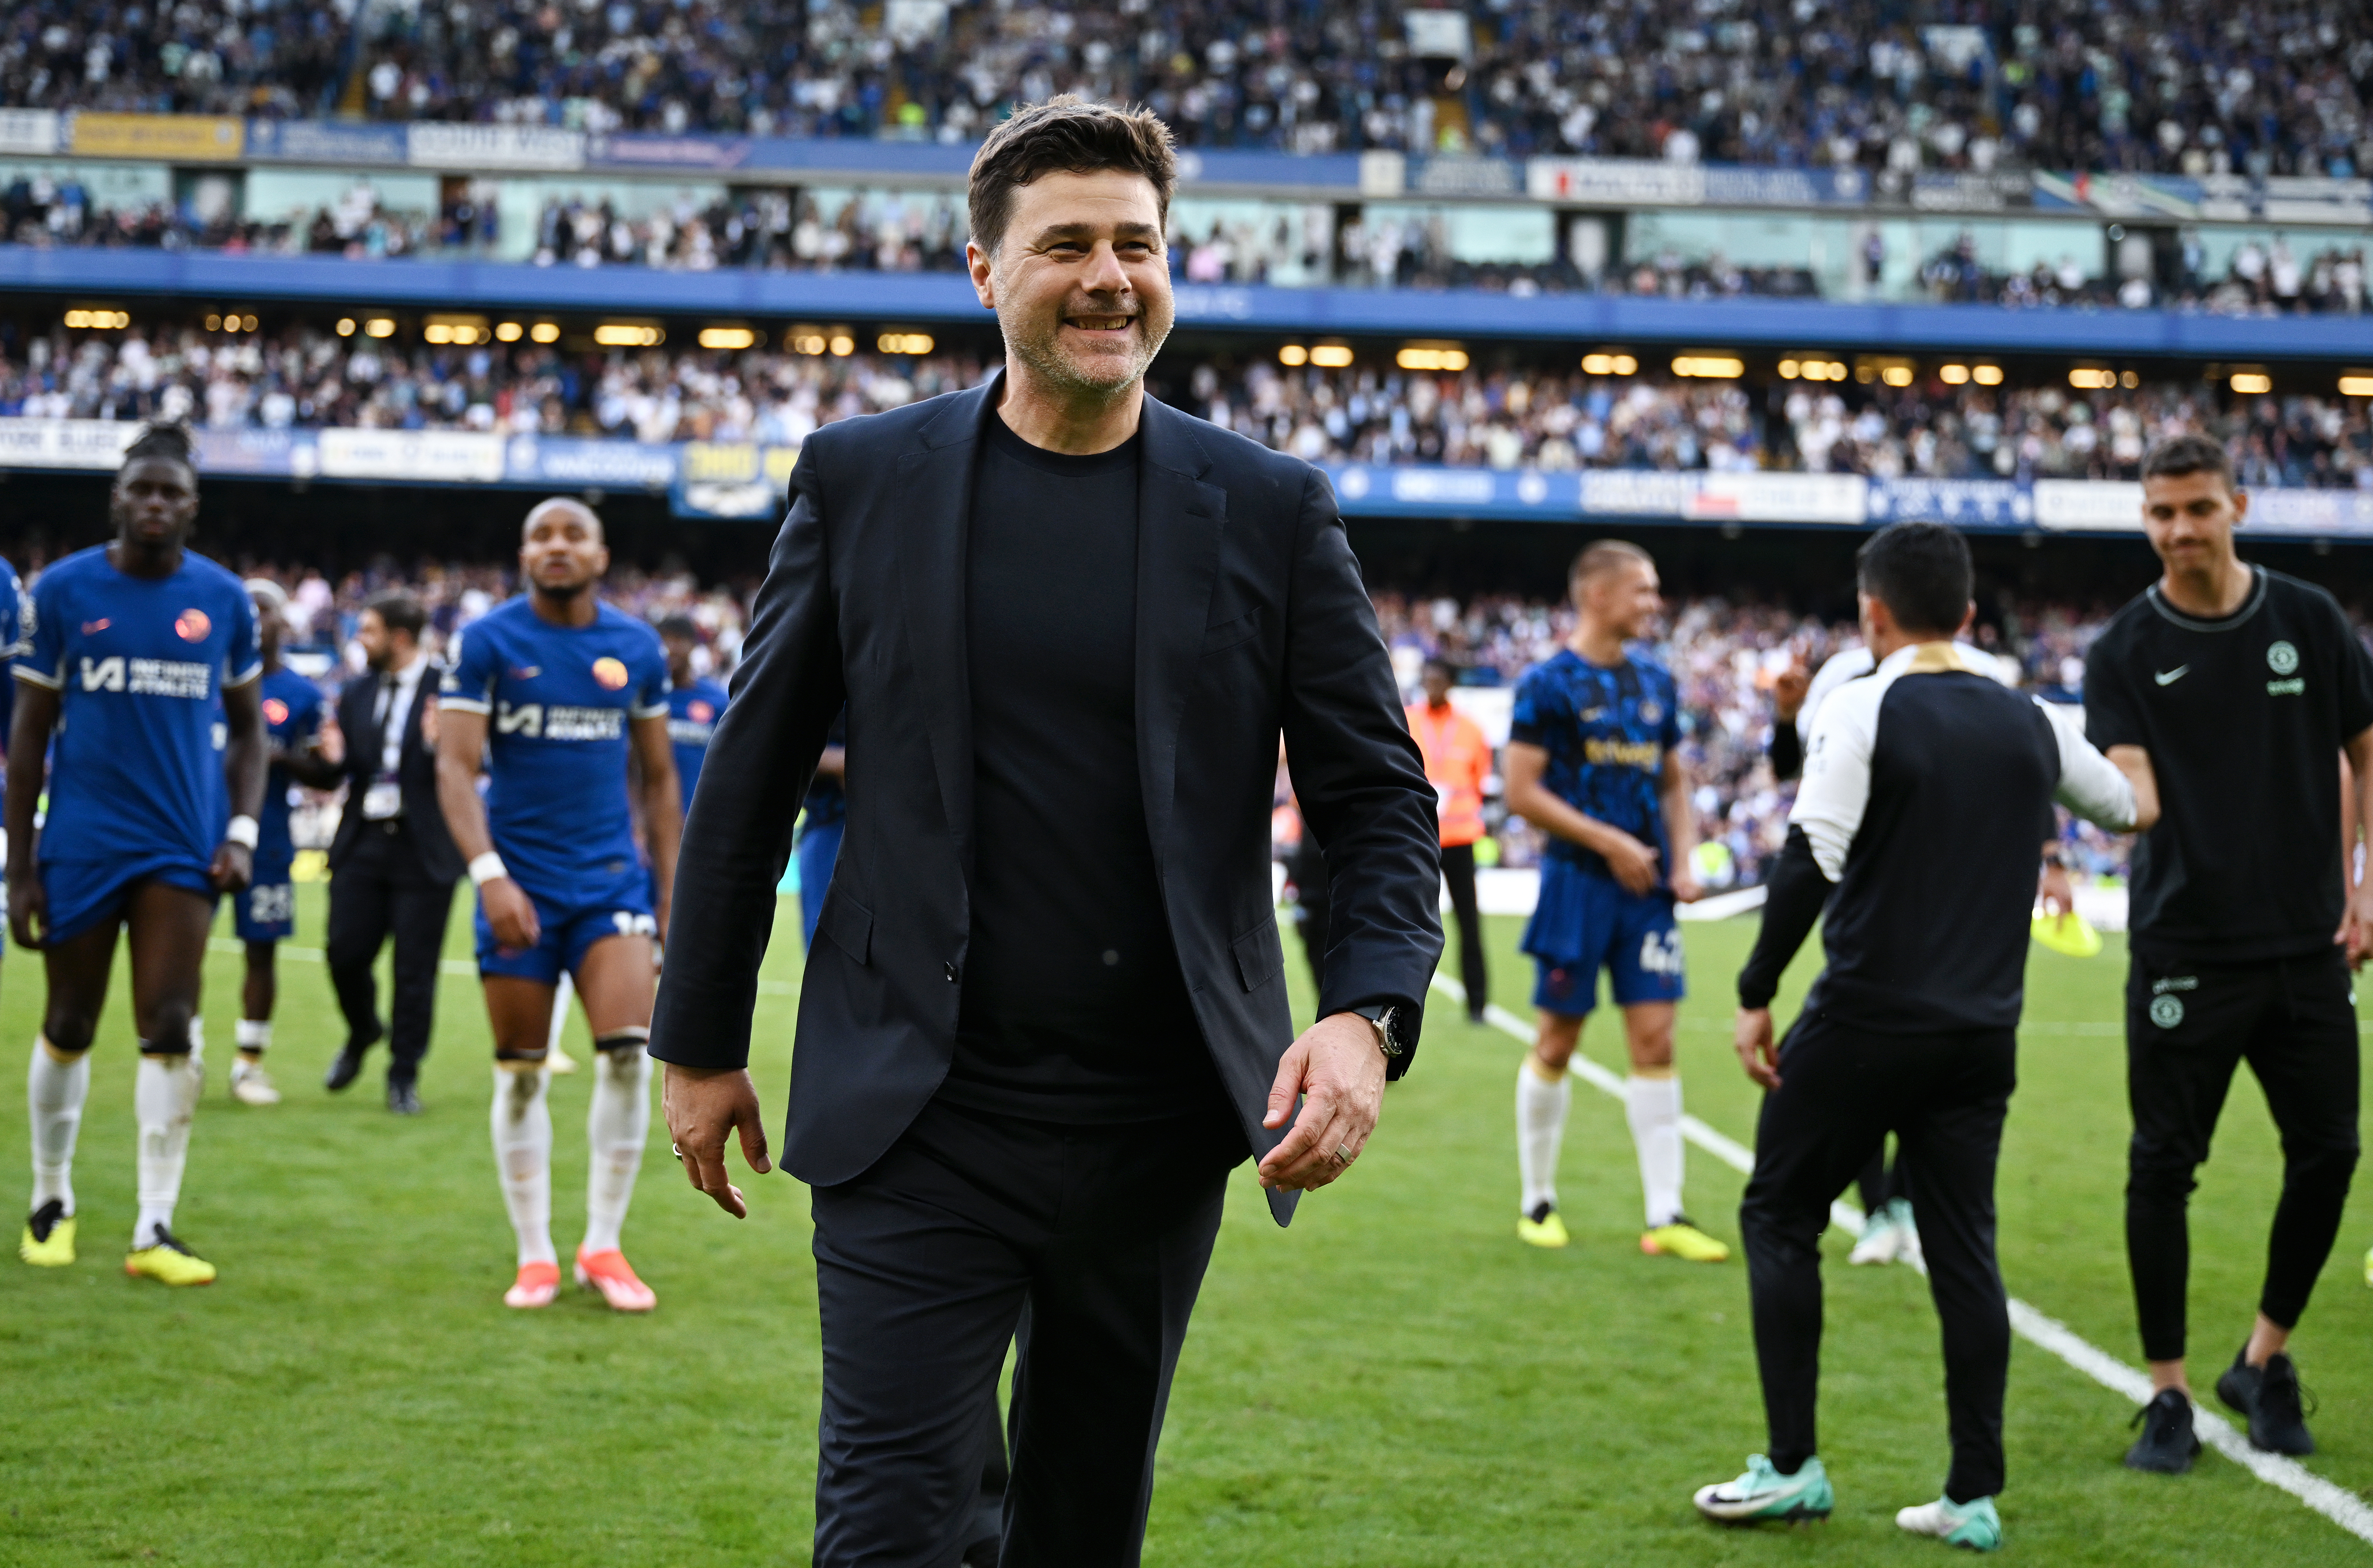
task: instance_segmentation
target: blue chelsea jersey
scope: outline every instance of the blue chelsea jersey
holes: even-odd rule
[[[1590,817],[1620,829],[1660,851],[1660,881],[1672,870],[1658,790],[1665,755],[1680,743],[1677,686],[1669,673],[1650,660],[1628,652],[1622,663],[1610,668],[1596,665],[1563,649],[1521,679],[1513,706],[1511,740],[1541,747],[1549,755],[1542,781],[1554,795]],[[1604,858],[1563,838],[1549,837],[1545,857],[1606,874]]]
[[[61,698],[40,849],[41,860],[108,863],[179,856],[205,864],[218,844],[227,813],[223,754],[215,736],[220,692],[255,680],[261,672],[251,603],[239,579],[212,561],[185,551],[181,568],[169,578],[146,580],[119,571],[102,545],[71,555],[43,572],[31,597],[30,649],[15,662],[15,677],[58,691]]]
[[[15,682],[6,677],[6,667],[29,651],[29,635],[31,617],[29,600],[12,564],[0,557],[0,745],[12,730]]]
[[[670,737],[679,778],[682,805],[687,814],[715,727],[731,697],[726,688],[709,680],[696,680],[691,685],[671,690],[668,698]]]
[[[667,715],[668,677],[663,646],[650,626],[603,603],[589,627],[563,627],[540,619],[524,595],[500,606],[462,631],[441,686],[440,708],[488,715],[489,785],[486,801],[491,835],[510,875],[534,896],[567,906],[596,895],[639,867],[627,787],[630,721]]]
[[[321,691],[310,681],[284,666],[264,674],[261,692],[263,717],[273,751],[299,752],[319,734],[325,706]],[[289,790],[295,782],[284,767],[271,767],[259,825],[258,858],[293,854]]]

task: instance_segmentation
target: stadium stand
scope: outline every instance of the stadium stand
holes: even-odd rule
[[[2036,168],[2350,176],[2367,168],[2373,30],[2361,8],[2181,5],[2138,15],[1999,1],[1900,9],[1820,0],[1657,1],[1617,9],[1520,3],[1410,28],[1392,10],[1339,1],[1282,9],[1242,0],[1128,0],[1107,10],[949,6],[942,0],[894,0],[872,30],[848,1],[542,6],[513,0],[411,6],[298,1],[267,8],[218,0],[117,11],[42,0],[14,7],[0,45],[0,101],[36,107],[567,124],[584,129],[974,140],[1012,103],[1067,89],[1150,103],[1194,146],[1551,153],[1879,170]]]
[[[653,267],[696,272],[738,268],[803,272],[961,272],[965,216],[946,193],[892,189],[824,193],[788,188],[697,197],[686,191],[652,211],[628,216],[610,197],[551,195],[537,214],[531,259],[538,265]],[[1353,287],[1479,288],[1519,295],[1584,292],[1692,299],[1820,297],[1822,281],[1806,266],[1737,264],[1717,251],[1689,256],[1669,247],[1586,274],[1569,258],[1538,263],[1476,261],[1457,255],[1443,214],[1363,216],[1341,223],[1191,215],[1182,206],[1172,226],[1173,270],[1181,282],[1210,284],[1300,283],[1325,278]],[[389,208],[368,180],[358,178],[341,201],[277,216],[201,215],[185,204],[157,200],[123,206],[99,205],[79,180],[20,171],[0,188],[0,234],[30,248],[111,247],[379,259],[485,252],[497,237],[495,206],[458,200],[437,212]],[[2144,310],[2169,307],[2227,315],[2363,314],[2368,301],[2365,246],[2248,237],[2236,244],[2221,268],[2212,268],[2195,233],[2183,244],[2176,275],[2164,285],[2140,275],[2118,278],[2087,274],[2071,255],[2004,273],[1983,265],[1974,234],[1967,231],[1920,265],[1911,292],[1939,303]]]
[[[2231,442],[2249,485],[2373,489],[2373,416],[2364,397],[2245,395],[2192,380],[2076,391],[2061,380],[1990,387],[1925,379],[1910,385],[1595,375],[1514,364],[1443,375],[1369,366],[1332,369],[1226,355],[1161,367],[1169,397],[1213,422],[1314,462],[1513,469],[1781,470],[1946,479],[2132,479],[2149,441],[2189,429]],[[0,345],[0,418],[181,418],[209,429],[337,427],[462,430],[797,446],[816,426],[973,384],[986,372],[978,353],[912,356],[678,349],[579,351],[532,344],[449,346],[379,341],[353,333],[342,337],[330,326],[296,324],[270,332],[209,332],[196,322],[118,333],[56,330]]]

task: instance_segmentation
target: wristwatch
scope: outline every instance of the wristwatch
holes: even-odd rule
[[[1397,1060],[1407,1055],[1408,1046],[1402,1033],[1400,1009],[1391,1004],[1368,1004],[1348,1010],[1367,1021],[1374,1032],[1378,1047],[1388,1060]]]

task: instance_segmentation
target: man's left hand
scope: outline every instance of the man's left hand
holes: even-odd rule
[[[1686,872],[1677,870],[1670,879],[1669,885],[1677,903],[1689,904],[1699,901],[1704,895],[1704,888],[1694,876]]]
[[[244,844],[225,840],[216,848],[209,866],[209,880],[220,893],[237,893],[249,885],[252,872],[252,851]]]
[[[1355,1013],[1343,1012],[1322,1019],[1295,1041],[1280,1060],[1263,1126],[1276,1129],[1293,1117],[1293,1127],[1258,1165],[1262,1187],[1272,1189],[1314,1190],[1337,1180],[1361,1153],[1379,1117],[1386,1065],[1373,1024]],[[1303,1100],[1299,1117],[1292,1112],[1297,1098]]]

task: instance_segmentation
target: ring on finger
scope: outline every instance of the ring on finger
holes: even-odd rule
[[[1356,1158],[1356,1154],[1347,1143],[1339,1143],[1333,1153],[1333,1157],[1339,1166],[1346,1167]]]

